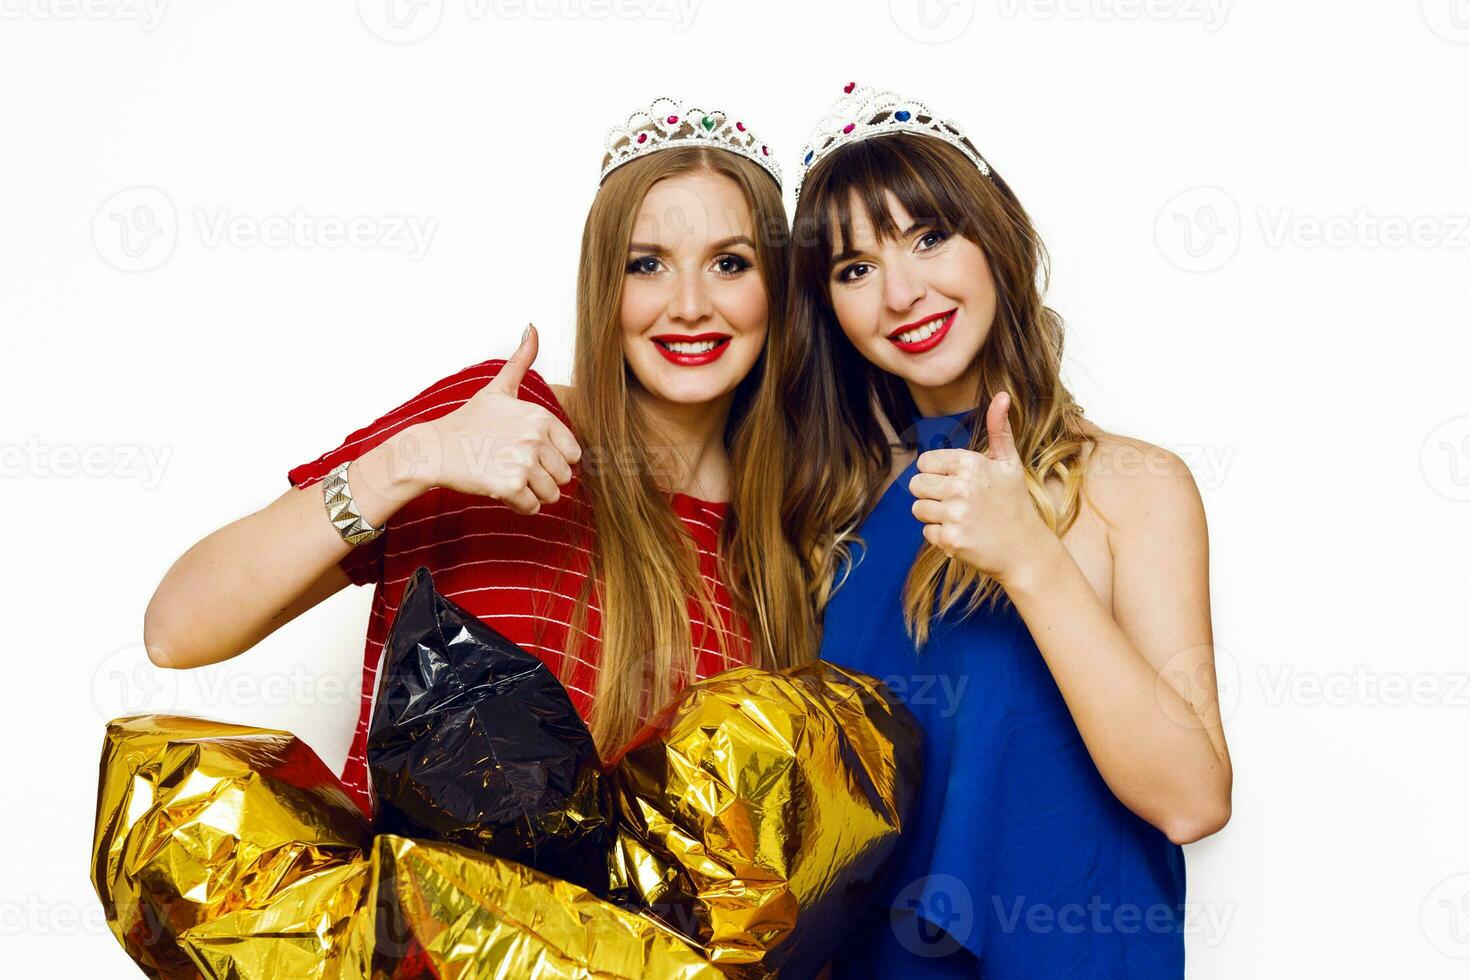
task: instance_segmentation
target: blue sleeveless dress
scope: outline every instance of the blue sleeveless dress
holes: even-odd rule
[[[903,627],[902,586],[923,538],[907,483],[918,470],[915,462],[894,482],[861,527],[855,563],[827,609],[821,658],[880,678],[913,710],[925,734],[923,784],[911,825],[905,829],[893,871],[834,959],[834,979],[980,977],[990,980],[1180,980],[1184,975],[1185,872],[1182,849],[1120,803],[1100,777],[1031,633],[1008,601],[961,619],[954,610],[934,624],[928,646],[919,653]],[[967,413],[915,419],[919,450],[968,446]]]

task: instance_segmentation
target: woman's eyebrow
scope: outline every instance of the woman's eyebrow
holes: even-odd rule
[[[742,234],[740,235],[732,236],[714,243],[710,247],[711,251],[727,249],[736,245],[744,245],[754,249],[754,244],[751,238]]]
[[[713,243],[709,247],[710,251],[724,250],[736,245],[743,245],[754,249],[754,243],[750,237],[743,234],[729,237]],[[667,254],[668,249],[663,246],[657,244],[637,242],[630,242],[628,252],[644,252],[659,255]]]

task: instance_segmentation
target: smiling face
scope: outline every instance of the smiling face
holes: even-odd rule
[[[897,237],[880,239],[855,195],[852,204],[852,237],[846,250],[836,235],[828,284],[833,310],[846,337],[865,358],[883,370],[904,379],[922,415],[946,414],[974,408],[978,393],[978,355],[990,331],[997,309],[997,292],[988,262],[979,246],[963,236],[946,232],[930,221],[914,219],[891,192],[885,192],[889,212],[898,231]]]
[[[647,394],[655,399],[682,404],[706,403],[731,395],[753,368],[766,340],[768,294],[757,264],[751,211],[737,182],[706,170],[659,179],[646,193],[635,218],[624,277],[620,314],[625,361]]]

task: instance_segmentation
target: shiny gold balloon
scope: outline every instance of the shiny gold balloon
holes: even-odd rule
[[[583,889],[511,861],[453,845],[420,841],[384,834],[377,837],[369,855],[318,877],[311,885],[296,884],[265,910],[243,910],[183,932],[178,941],[209,980],[273,980],[283,977],[317,980],[356,980],[429,977],[462,980],[501,978],[615,980],[650,977],[678,980],[719,980],[720,975],[688,942],[653,919],[617,908]]]
[[[682,938],[652,919],[619,909],[581,888],[516,863],[452,845],[429,843],[379,834],[374,855],[376,888],[374,975],[415,976],[414,964],[431,963],[434,977],[479,980],[514,977],[526,980],[667,978],[671,980],[719,980],[720,974]]]
[[[614,897],[637,903],[698,943],[725,975],[741,977],[811,976],[826,962],[886,871],[919,787],[921,734],[910,712],[876,679],[820,661],[779,672],[740,667],[689,687],[653,719],[609,767],[619,834],[610,862]]]
[[[718,980],[719,973],[685,940],[657,921],[619,908],[576,886],[508,860],[450,845],[368,833],[359,811],[311,749],[286,733],[170,716],[139,716],[111,722],[104,747],[92,873],[112,930],[145,973],[155,977],[218,980],[382,980],[411,977],[624,980],[648,976],[690,980]]]
[[[178,943],[206,980],[355,980],[368,977],[373,937],[367,931],[371,924],[367,909],[373,869],[367,858],[359,857],[291,885],[262,908],[243,908],[196,925],[180,934]]]
[[[308,746],[287,732],[245,727],[185,717],[145,715],[118,719],[108,725],[102,759],[91,874],[111,930],[148,976],[191,979],[199,974],[176,940],[182,931],[241,910],[265,908],[283,892],[359,856],[371,838],[363,818],[336,778]]]
[[[744,667],[689,687],[652,721],[609,768],[617,835],[607,857],[613,902],[525,864],[448,844],[373,833],[337,779],[306,744],[288,733],[174,716],[134,716],[109,723],[102,760],[91,874],[112,931],[147,976],[215,980],[395,980],[422,977],[468,980],[493,977],[703,980],[815,975],[880,881],[917,791],[919,735],[911,715],[875,679],[820,662],[776,673]]]

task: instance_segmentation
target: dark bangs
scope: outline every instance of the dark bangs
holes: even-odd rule
[[[970,165],[960,152],[939,139],[899,133],[860,140],[837,150],[817,164],[804,182],[795,232],[799,258],[811,262],[821,261],[823,281],[829,277],[831,256],[851,250],[854,236],[853,226],[858,207],[880,239],[898,239],[906,229],[899,228],[889,210],[886,194],[890,191],[914,221],[948,234],[959,234],[979,244],[978,228],[973,227],[972,198],[955,178],[956,171]],[[807,267],[802,278],[811,283],[815,269]]]

